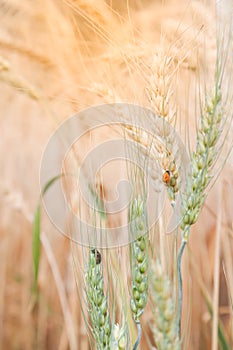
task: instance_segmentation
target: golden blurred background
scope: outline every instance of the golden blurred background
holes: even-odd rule
[[[140,104],[160,113],[162,90],[160,79],[165,69],[169,85],[169,100],[163,115],[169,119],[172,110],[177,110],[177,127],[184,140],[188,124],[191,146],[195,140],[196,87],[198,83],[201,92],[213,82],[216,53],[214,1],[130,0],[101,0],[97,1],[85,0],[0,0],[0,170],[0,349],[72,349],[89,349],[88,336],[80,309],[72,267],[69,240],[58,234],[43,212],[39,281],[40,297],[36,307],[32,307],[32,285],[33,277],[32,254],[32,222],[40,194],[39,181],[40,161],[49,136],[61,122],[73,114],[91,105],[115,102],[126,102]],[[232,161],[229,157],[222,174],[211,191],[198,223],[194,226],[188,250],[185,255],[184,273],[185,279],[184,328],[187,316],[190,320],[186,333],[186,340],[184,348],[198,350],[213,349],[212,335],[213,329],[212,318],[206,304],[207,294],[220,316],[228,336],[232,340],[231,310],[229,296],[233,299]],[[144,336],[142,349],[149,349]]]

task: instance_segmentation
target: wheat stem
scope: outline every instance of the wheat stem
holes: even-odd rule
[[[177,328],[179,336],[180,338],[181,334],[181,321],[182,307],[183,293],[182,276],[181,265],[183,253],[187,242],[186,241],[182,241],[179,251],[177,260],[178,286],[178,303],[177,322]]]
[[[136,350],[140,342],[142,333],[140,321],[138,321],[136,322],[137,328],[137,330],[138,334],[137,339],[133,347],[133,350]]]

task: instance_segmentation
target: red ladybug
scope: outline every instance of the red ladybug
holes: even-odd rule
[[[162,179],[165,184],[168,184],[170,181],[170,171],[168,170],[166,170],[163,175]]]

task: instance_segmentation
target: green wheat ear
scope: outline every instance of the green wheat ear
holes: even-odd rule
[[[111,324],[110,317],[108,309],[108,301],[105,295],[104,290],[104,282],[101,265],[102,265],[101,256],[99,252],[95,249],[90,251],[86,274],[86,294],[89,307],[88,311],[91,319],[92,327],[93,334],[96,341],[98,350],[110,350],[111,330]]]
[[[131,233],[136,239],[131,245],[130,249],[131,255],[131,262],[132,284],[132,297],[130,301],[130,305],[133,315],[133,316],[138,328],[138,338],[135,344],[133,349],[136,349],[140,341],[141,335],[140,317],[142,314],[146,305],[148,297],[148,275],[149,253],[148,251],[149,243],[147,220],[145,208],[145,203],[139,195],[133,202],[131,210],[130,221],[130,227]]]
[[[169,278],[164,272],[161,265],[159,260],[157,259],[153,267],[152,272],[152,297],[154,304],[154,308],[153,310],[155,326],[153,328],[153,333],[155,342],[158,350],[176,350],[180,349],[180,345],[179,336],[177,330],[176,302],[171,294],[171,283]]]
[[[148,247],[149,240],[148,237],[147,222],[145,212],[144,203],[138,195],[138,198],[134,200],[132,207],[131,223],[130,224],[132,232],[137,238],[131,245],[131,259],[132,281],[132,289],[131,308],[135,321],[138,321],[144,310],[145,306],[147,302],[148,294],[148,264],[149,260]]]
[[[210,95],[206,97],[205,105],[201,117],[201,124],[198,130],[197,135],[196,148],[191,157],[191,168],[187,178],[185,189],[182,197],[181,206],[182,221],[181,221],[180,225],[182,240],[177,259],[178,283],[178,304],[177,321],[178,331],[180,334],[181,328],[182,298],[183,298],[182,285],[181,263],[184,250],[189,238],[190,228],[197,220],[201,211],[206,195],[206,189],[210,182],[211,178],[211,170],[218,156],[219,149],[218,144],[222,131],[221,127],[224,122],[222,103],[222,95],[220,87],[218,83],[218,74],[216,74],[217,81],[215,87]]]
[[[206,100],[206,104],[203,111],[201,119],[201,125],[197,134],[197,138],[196,151],[192,154],[191,161],[191,170],[187,180],[186,188],[182,200],[182,207],[181,209],[183,218],[180,227],[182,231],[183,240],[187,242],[189,236],[190,228],[197,220],[201,210],[205,197],[205,191],[211,179],[211,175],[210,174],[212,166],[217,157],[219,151],[217,146],[221,133],[221,123],[223,114],[222,105],[222,96],[220,88],[217,86]]]

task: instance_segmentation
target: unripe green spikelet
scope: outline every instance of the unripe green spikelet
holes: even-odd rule
[[[206,104],[202,115],[200,128],[197,134],[197,142],[196,151],[192,154],[191,161],[191,170],[187,180],[186,188],[182,200],[181,213],[183,216],[180,226],[182,231],[183,238],[186,242],[189,236],[190,226],[196,222],[200,213],[205,196],[204,192],[210,181],[211,177],[210,173],[211,167],[215,160],[218,152],[217,143],[221,134],[222,107],[221,102],[222,97],[220,88],[216,88],[213,92],[211,96],[207,98]]]
[[[98,261],[97,256],[97,250],[90,250],[89,260],[86,273],[86,290],[87,300],[89,305],[89,309],[88,309],[92,324],[92,328],[94,337],[96,341],[98,350],[110,350],[111,330],[111,324],[108,309],[108,304],[106,296],[105,296],[103,287],[104,285],[103,277],[101,269],[101,261]]]
[[[180,345],[179,338],[177,331],[177,327],[175,307],[175,302],[171,295],[171,285],[168,277],[162,270],[162,266],[157,258],[153,269],[152,280],[152,296],[154,303],[154,317],[155,325],[153,329],[154,339],[158,350],[165,350],[169,349],[176,350],[180,349]]]
[[[135,237],[135,234],[137,238],[131,245],[131,259],[132,281],[132,297],[130,303],[131,308],[135,321],[138,322],[140,317],[143,312],[147,302],[148,294],[148,265],[149,255],[148,250],[149,242],[147,224],[147,220],[145,210],[145,206],[143,201],[139,195],[134,201],[131,208],[130,227],[131,232]]]

